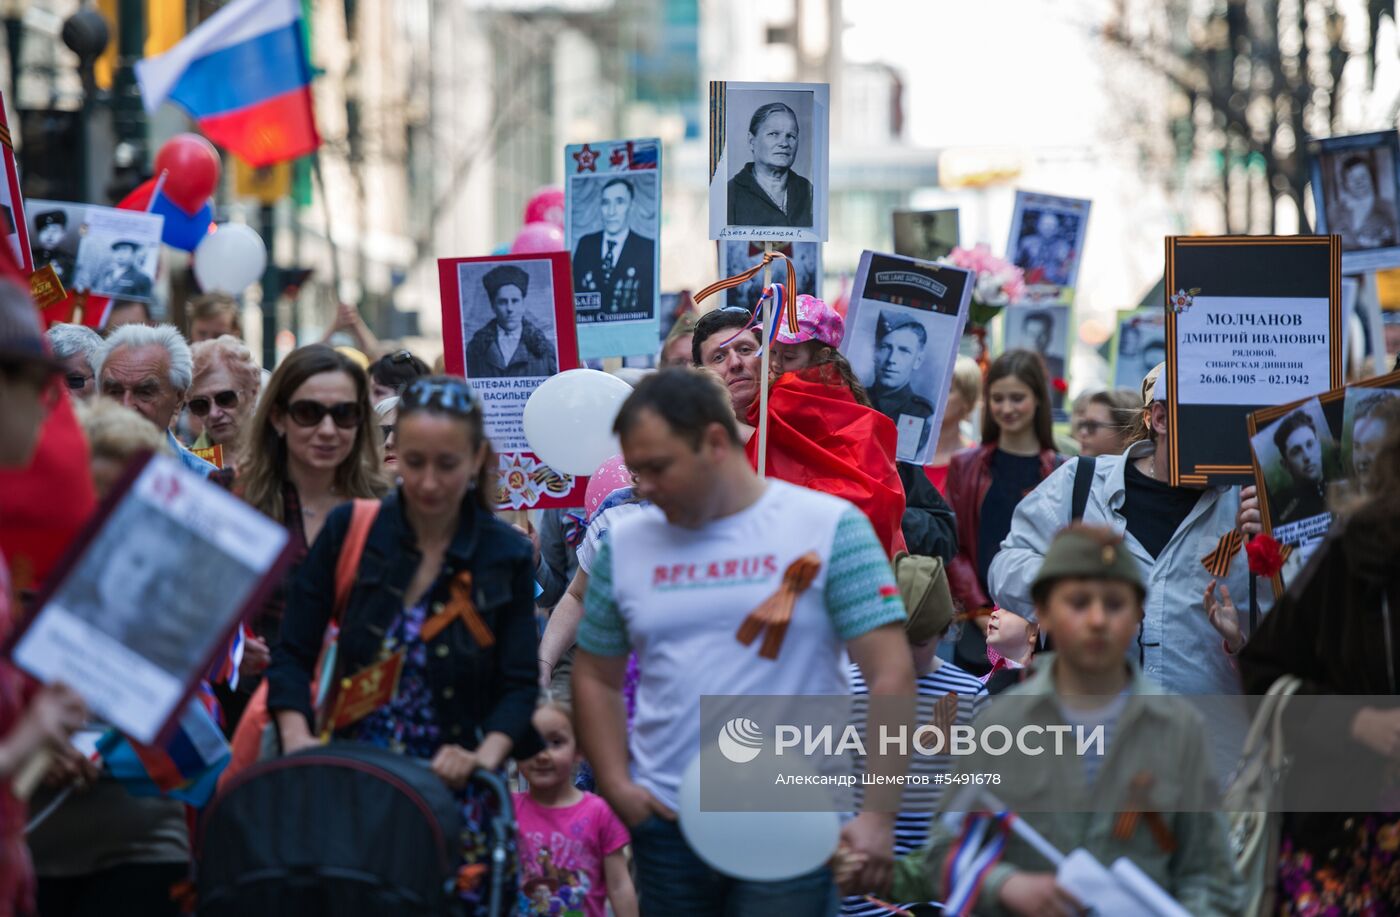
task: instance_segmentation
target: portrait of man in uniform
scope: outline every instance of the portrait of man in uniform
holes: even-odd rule
[[[550,337],[526,316],[530,293],[530,275],[523,269],[513,264],[497,264],[480,277],[492,317],[473,334],[466,348],[465,359],[469,377],[543,377],[555,374],[557,367],[556,353]],[[469,292],[463,288],[462,296],[465,301]]]
[[[1272,440],[1278,451],[1282,469],[1286,474],[1289,483],[1271,498],[1271,522],[1274,528],[1328,513],[1326,489],[1329,481],[1340,479],[1336,455],[1325,455],[1324,436],[1317,428],[1317,423],[1307,410],[1300,408],[1284,418],[1272,433]]]
[[[655,240],[632,230],[631,219],[637,192],[633,178],[618,176],[606,180],[603,184],[599,209],[603,229],[582,236],[572,255],[574,293],[600,293],[599,314],[651,313],[654,300]]]
[[[93,289],[102,294],[117,298],[126,298],[147,300],[152,296],[153,279],[139,269],[143,253],[143,246],[138,242],[127,239],[119,239],[111,244],[110,253],[100,277],[93,284]]]
[[[912,316],[889,310],[882,310],[876,327],[873,378],[867,389],[873,406],[900,425],[917,421],[922,426],[918,433],[918,450],[923,451],[931,432],[930,418],[935,410],[932,402],[914,390],[913,383],[916,373],[925,362],[929,334],[920,322]]]
[[[66,242],[68,234],[68,214],[62,210],[46,210],[35,214],[31,248],[35,270],[51,264],[56,274],[66,288],[72,285],[74,277],[75,253]]]

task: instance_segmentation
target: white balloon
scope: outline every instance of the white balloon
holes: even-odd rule
[[[220,291],[236,296],[242,294],[247,287],[261,279],[267,263],[266,246],[257,232],[245,224],[226,223],[221,225],[202,240],[194,252],[193,269],[200,286],[205,292]]]
[[[809,873],[825,864],[835,851],[839,842],[840,825],[838,815],[832,811],[798,812],[702,811],[700,787],[701,756],[697,756],[684,773],[678,795],[680,828],[688,844],[700,858],[717,871],[735,878],[754,881],[781,881]]]
[[[588,476],[605,461],[621,451],[612,427],[619,409],[633,389],[627,383],[607,373],[590,369],[573,369],[554,375],[536,388],[527,401],[523,414],[524,434],[532,452],[543,462],[555,471],[576,476]]]

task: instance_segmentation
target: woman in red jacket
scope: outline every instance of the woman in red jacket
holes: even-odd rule
[[[951,458],[947,479],[947,498],[956,515],[959,551],[948,570],[952,594],[979,626],[965,628],[955,651],[955,663],[978,676],[989,670],[985,644],[986,611],[994,605],[987,592],[987,571],[1011,525],[1012,516],[1019,501],[1065,460],[1054,448],[1047,374],[1039,354],[1019,348],[1002,354],[990,367],[983,387],[982,444],[960,451]]]

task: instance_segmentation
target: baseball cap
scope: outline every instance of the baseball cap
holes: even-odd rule
[[[1150,406],[1154,401],[1167,401],[1167,383],[1165,362],[1159,364],[1149,371],[1144,378],[1142,385],[1142,391],[1144,398],[1144,406]]]
[[[824,301],[807,294],[801,294],[796,298],[797,333],[790,332],[787,321],[781,322],[776,333],[776,342],[786,344],[796,344],[814,340],[838,348],[844,336],[844,319]]]
[[[7,278],[0,278],[0,360],[24,362],[41,366],[60,373],[63,368],[62,363],[53,357],[43,333],[40,315],[28,293],[14,281]]]

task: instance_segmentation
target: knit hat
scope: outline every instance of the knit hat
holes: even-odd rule
[[[942,558],[909,554],[901,552],[895,556],[893,563],[897,585],[906,609],[906,635],[910,643],[924,643],[942,633],[952,621],[954,614],[952,600]]]
[[[781,322],[776,334],[776,342],[786,344],[799,344],[813,339],[832,347],[838,347],[844,336],[844,319],[824,301],[806,294],[802,294],[797,297],[795,306],[798,329],[796,333],[790,332],[786,321]]]
[[[1141,597],[1145,596],[1145,589],[1137,562],[1126,549],[1120,536],[1108,528],[1076,524],[1061,530],[1052,541],[1032,586],[1032,594],[1039,600],[1054,581],[1067,578],[1084,578],[1117,580],[1132,585]]]

